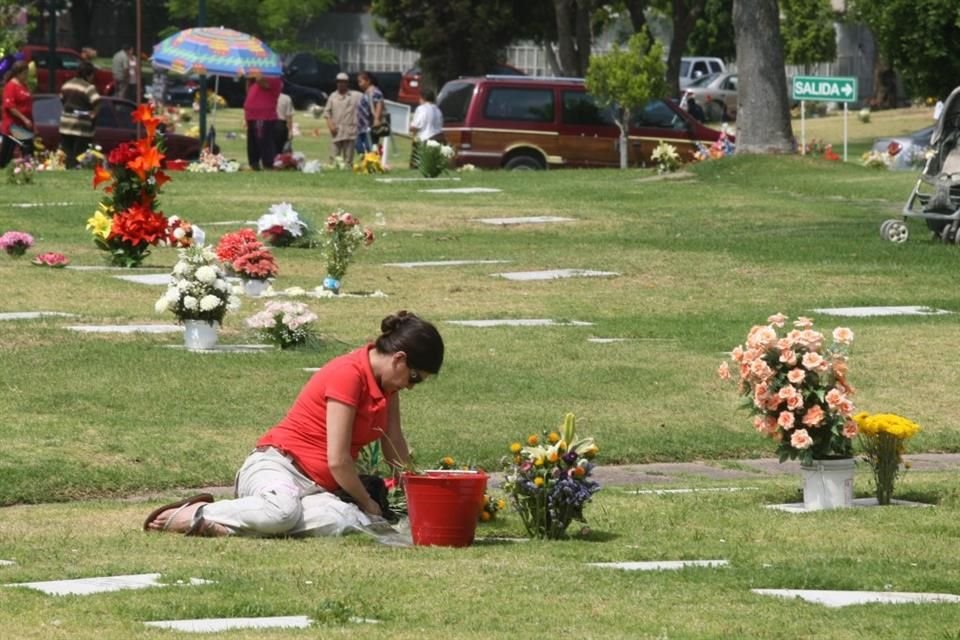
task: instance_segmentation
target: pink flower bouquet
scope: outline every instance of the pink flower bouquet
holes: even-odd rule
[[[64,254],[55,252],[47,252],[38,255],[31,261],[33,265],[55,268],[63,268],[68,265],[70,261]]]
[[[17,231],[9,231],[0,236],[0,250],[4,251],[9,255],[13,257],[21,257],[34,243],[34,239],[30,234]]]
[[[826,345],[827,338],[813,328],[813,321],[804,317],[798,317],[790,331],[783,330],[789,318],[779,313],[768,318],[768,324],[755,326],[749,332],[746,343],[735,347],[730,355],[739,378],[739,392],[747,398],[746,406],[754,416],[753,423],[758,432],[778,442],[777,452],[781,461],[798,458],[807,465],[815,459],[852,457],[852,440],[859,430],[852,417],[856,409],[850,399],[855,390],[847,381],[847,350],[853,339],[853,332],[847,328],[839,327],[833,330],[831,343]],[[734,377],[727,362],[723,362],[717,372],[722,379],[728,380]]]

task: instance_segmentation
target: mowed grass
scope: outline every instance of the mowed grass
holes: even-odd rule
[[[856,332],[851,374],[861,409],[903,413],[924,425],[910,451],[960,451],[955,412],[957,317],[832,319],[812,313],[817,306],[921,304],[960,312],[954,280],[957,248],[931,243],[916,222],[910,242],[898,247],[879,239],[879,223],[897,215],[916,177],[800,158],[736,158],[691,168],[689,180],[664,181],[642,171],[483,172],[462,175],[460,182],[386,184],[348,173],[176,175],[163,194],[163,210],[200,223],[254,219],[279,200],[318,220],[338,205],[351,210],[378,233],[375,245],[359,253],[345,280],[346,291],[384,291],[389,297],[310,300],[326,340],[318,351],[194,355],[175,348],[179,335],[104,336],[68,332],[65,324],[173,321],[152,312],[162,289],[118,281],[108,272],[51,271],[0,255],[0,311],[58,311],[80,314],[78,319],[0,322],[0,413],[4,418],[0,485],[0,538],[0,558],[18,562],[0,569],[0,583],[160,571],[170,588],[57,598],[27,590],[0,588],[0,635],[16,638],[171,638],[192,636],[142,627],[144,621],[206,617],[311,615],[313,630],[230,632],[235,638],[396,637],[516,638],[555,635],[592,638],[951,638],[960,626],[960,609],[949,605],[832,608],[753,595],[751,587],[956,592],[960,571],[953,548],[960,531],[957,488],[951,473],[910,473],[896,495],[937,505],[932,508],[897,507],[795,515],[767,510],[762,505],[799,500],[795,477],[736,482],[745,492],[639,496],[607,486],[587,510],[590,529],[574,540],[550,543],[480,543],[468,549],[389,549],[361,536],[332,540],[189,539],[142,534],[138,526],[155,503],[120,499],[143,490],[178,496],[187,487],[228,483],[257,437],[281,418],[314,367],[372,338],[383,315],[407,307],[438,323],[448,347],[442,375],[403,395],[404,429],[423,467],[445,455],[496,470],[508,444],[573,412],[601,447],[600,463],[770,456],[772,445],[755,435],[733,389],[713,373],[727,351],[772,312],[815,316],[823,329],[846,324]],[[0,187],[0,228],[34,233],[38,251],[65,251],[77,265],[101,263],[83,225],[97,201],[86,172],[43,175],[33,187]],[[280,249],[277,288],[320,285],[325,267],[316,250]],[[584,562],[726,558],[729,568],[631,574],[586,567]],[[617,278],[520,283],[490,277],[495,271],[580,267],[621,272]],[[474,329],[448,324],[447,319],[546,318],[594,322],[588,327]],[[571,224],[498,228],[478,224],[477,217],[557,214],[576,218]],[[502,258],[511,264],[419,269],[385,268],[386,261]],[[242,310],[226,319],[222,343],[252,342],[242,321],[264,303],[246,298]],[[519,518],[507,514],[479,530],[480,537],[522,534]],[[428,194],[419,189],[454,186],[500,187],[497,194]],[[160,273],[173,267],[176,252],[157,248],[146,264]],[[325,152],[325,137],[301,141],[310,158]],[[869,472],[859,470],[857,496],[870,495]],[[172,586],[192,576],[217,581],[202,587]],[[613,345],[588,343],[591,336],[629,338]],[[351,615],[380,620],[379,626],[350,623]],[[213,241],[231,227],[205,226]],[[74,204],[16,209],[21,202]],[[234,139],[227,153],[240,157],[243,141]]]
[[[922,305],[960,311],[954,280],[956,248],[928,241],[922,224],[910,223],[915,237],[899,247],[879,238],[879,223],[898,214],[915,176],[802,158],[737,158],[692,167],[693,179],[665,181],[641,171],[475,172],[455,181],[384,183],[349,173],[176,174],[161,198],[163,210],[198,223],[255,219],[274,202],[290,201],[306,218],[320,220],[337,206],[353,211],[378,234],[374,246],[359,252],[345,279],[346,291],[384,291],[388,297],[311,301],[326,339],[321,351],[198,355],[164,347],[179,343],[179,335],[83,335],[63,329],[65,324],[173,321],[152,311],[163,289],[116,280],[112,271],[43,270],[23,260],[0,259],[2,311],[62,311],[82,318],[0,323],[2,411],[8,436],[0,466],[0,503],[33,502],[203,484],[226,484],[257,437],[281,418],[309,375],[302,371],[375,337],[381,317],[404,307],[438,323],[448,346],[442,375],[404,396],[405,429],[420,462],[427,465],[447,454],[495,469],[510,442],[576,412],[584,430],[598,438],[606,463],[770,455],[771,443],[755,436],[733,388],[718,381],[713,373],[726,352],[772,312],[813,316],[812,308],[850,305]],[[849,324],[856,333],[851,375],[863,410],[904,412],[925,427],[912,450],[960,450],[951,399],[957,376],[951,357],[959,342],[956,314],[936,318],[817,319],[823,329]],[[87,172],[43,174],[34,185],[0,190],[0,228],[31,231],[39,240],[34,251],[63,250],[79,265],[102,262],[83,226],[98,200]],[[317,250],[279,249],[279,288],[319,286],[325,272]],[[578,268],[620,272],[619,277],[517,283],[490,276],[497,271]],[[478,329],[447,324],[449,319],[546,318],[592,322],[594,326]],[[576,218],[565,224],[495,227],[475,222],[481,216],[558,215]],[[247,298],[241,311],[228,317],[220,337],[224,343],[254,341],[243,321],[264,303]],[[501,258],[510,264],[410,269],[382,266],[391,261]],[[422,188],[459,186],[499,187],[494,194],[431,194]],[[145,265],[161,272],[171,269],[176,251],[158,248]],[[73,204],[19,209],[9,205],[25,202]],[[205,226],[212,242],[233,227]],[[589,343],[593,336],[629,339],[612,345]],[[397,170],[394,177],[416,177],[410,170]]]
[[[607,487],[588,510],[592,530],[575,540],[545,543],[483,541],[487,536],[517,536],[521,530],[516,516],[480,526],[481,540],[468,549],[386,548],[360,535],[339,539],[202,539],[142,534],[137,528],[147,504],[111,501],[10,507],[0,512],[0,552],[19,564],[0,568],[0,583],[124,574],[161,572],[166,588],[83,596],[54,597],[25,589],[0,588],[0,616],[5,636],[20,638],[187,638],[191,635],[144,628],[148,620],[308,615],[316,622],[310,631],[230,631],[230,638],[504,638],[564,636],[591,638],[949,638],[960,624],[960,608],[954,605],[870,605],[836,609],[753,594],[753,588],[832,589],[953,593],[960,576],[952,544],[960,532],[957,522],[958,493],[937,474],[915,474],[909,480],[910,496],[939,501],[937,507],[855,509],[799,515],[765,509],[763,505],[797,498],[793,479],[740,483],[754,491],[673,495],[633,495],[621,488]],[[585,562],[727,559],[729,567],[657,572],[629,572],[585,566]],[[176,584],[194,577],[216,582],[193,587]],[[353,616],[381,621],[376,626],[348,621]]]

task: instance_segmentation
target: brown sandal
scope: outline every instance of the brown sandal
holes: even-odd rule
[[[208,493],[203,493],[175,502],[164,505],[154,510],[148,515],[143,524],[143,531],[150,532],[149,526],[159,515],[171,509],[180,509],[198,503],[211,503],[215,500],[214,496]]]

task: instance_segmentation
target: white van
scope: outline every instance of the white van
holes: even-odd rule
[[[680,66],[679,77],[679,85],[681,89],[686,88],[690,83],[699,78],[711,74],[726,71],[725,63],[719,58],[713,57],[682,57]]]

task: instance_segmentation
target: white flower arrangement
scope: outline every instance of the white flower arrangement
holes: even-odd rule
[[[226,312],[238,309],[241,301],[227,281],[215,253],[210,246],[199,245],[178,250],[179,258],[172,271],[166,292],[155,303],[156,313],[173,312],[180,321],[189,320],[201,320],[210,323],[221,322]]]
[[[449,145],[443,144],[435,140],[427,140],[420,148],[418,164],[422,175],[429,178],[437,177],[448,170],[450,161],[455,155],[455,151],[453,147]]]
[[[301,219],[299,214],[290,203],[283,202],[270,206],[267,214],[260,217],[257,221],[257,230],[259,235],[263,237],[268,244],[279,247],[289,246],[295,243],[299,246],[311,246],[313,233],[308,224]]]
[[[673,172],[679,167],[681,162],[676,147],[661,140],[658,145],[651,154],[651,159],[656,163],[657,167],[658,173],[663,174]]]
[[[288,348],[304,344],[316,337],[312,325],[317,319],[317,315],[311,311],[305,304],[297,302],[282,302],[272,301],[267,303],[264,311],[259,312],[248,318],[246,322],[247,326],[256,329],[261,338],[273,342],[282,349]]]
[[[258,233],[262,234],[276,227],[281,227],[283,231],[294,237],[300,237],[308,225],[300,220],[298,212],[294,209],[290,203],[282,202],[278,204],[271,205],[267,213],[260,217],[257,222],[257,227]]]

